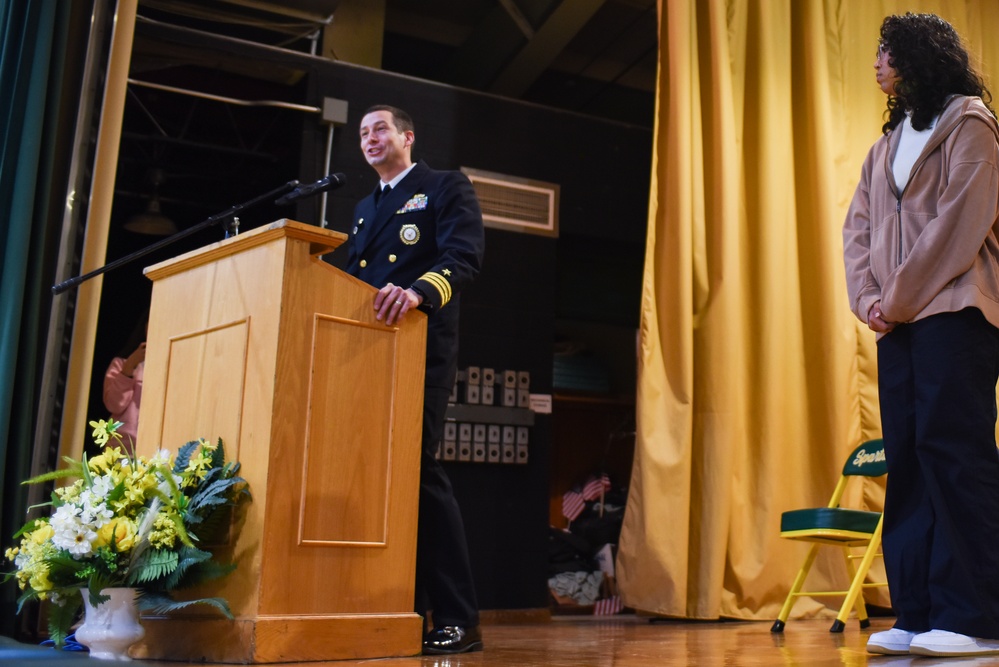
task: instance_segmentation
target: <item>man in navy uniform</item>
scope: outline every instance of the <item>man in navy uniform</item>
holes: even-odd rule
[[[477,606],[462,518],[447,475],[433,454],[442,436],[446,407],[457,370],[457,345],[460,291],[479,273],[484,247],[484,232],[480,207],[469,179],[459,172],[433,170],[424,162],[413,163],[411,153],[415,137],[413,121],[405,111],[381,104],[367,109],[360,125],[361,148],[367,161],[381,177],[375,191],[357,205],[348,243],[347,272],[379,289],[373,303],[377,318],[392,326],[414,308],[428,314],[427,350],[423,421],[416,591],[416,611],[425,616],[432,609],[434,626],[424,637],[424,652],[436,655],[482,650]]]

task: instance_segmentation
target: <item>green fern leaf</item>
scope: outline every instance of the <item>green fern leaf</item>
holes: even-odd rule
[[[33,600],[38,599],[38,593],[32,588],[28,587],[26,591],[20,595],[17,601],[17,613],[20,613],[23,605],[27,602]]]
[[[240,496],[237,487],[244,482],[239,478],[231,478],[218,480],[209,484],[201,489],[192,497],[187,509],[186,518],[188,522],[197,523],[205,516],[221,505],[233,505]]]
[[[44,560],[49,570],[48,575],[49,580],[57,587],[78,585],[80,583],[77,574],[85,568],[86,563],[73,559],[67,552],[58,552]]]
[[[64,644],[70,628],[75,620],[82,604],[82,597],[74,595],[62,606],[54,604],[49,605],[48,624],[48,628],[50,637],[54,642],[57,648],[61,648]]]
[[[142,611],[160,614],[165,614],[195,605],[206,605],[214,607],[230,619],[234,617],[226,601],[222,598],[215,597],[192,600],[176,601],[165,595],[151,595],[145,594],[140,596],[138,605]]]
[[[199,517],[194,520],[188,520],[192,525],[197,527],[196,533],[198,538],[204,543],[213,544],[220,544],[228,541],[228,536],[233,520],[232,506],[226,504],[214,508],[209,512],[205,513],[204,517]]]
[[[178,564],[176,568],[163,582],[163,587],[167,590],[172,590],[180,587],[180,583],[183,579],[186,573],[192,568],[204,563],[212,558],[212,553],[189,547],[181,550]]]
[[[224,497],[215,496],[198,501],[198,505],[190,505],[184,519],[188,524],[195,525],[199,524],[214,512],[216,508],[229,505],[231,503]]]
[[[180,474],[185,471],[189,463],[191,457],[200,445],[200,441],[196,440],[192,440],[180,447],[174,460],[175,462],[173,470],[174,474]]]
[[[136,599],[136,604],[140,611],[152,611],[165,604],[169,606],[173,601],[169,594],[147,588],[141,588]]]
[[[199,586],[204,583],[227,575],[236,569],[236,564],[222,564],[215,561],[206,561],[188,570],[185,576],[178,583],[176,587],[177,590]]]
[[[106,583],[96,582],[93,577],[88,583],[88,595],[91,606],[95,607],[110,600],[110,596],[103,593],[103,588],[110,587],[105,584]]]
[[[220,437],[217,442],[217,446],[212,454],[211,463],[211,468],[219,468],[223,466],[225,462],[225,453],[223,439]]]
[[[142,553],[130,569],[126,581],[128,585],[142,584],[156,581],[167,577],[175,571],[179,563],[179,557],[176,551],[158,549],[148,549]]]

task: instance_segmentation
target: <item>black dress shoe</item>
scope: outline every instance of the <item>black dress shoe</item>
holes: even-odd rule
[[[425,636],[423,644],[423,653],[432,655],[443,654],[454,654],[479,651],[483,650],[483,645],[480,628],[476,626],[469,628],[458,626],[445,626],[434,628]]]

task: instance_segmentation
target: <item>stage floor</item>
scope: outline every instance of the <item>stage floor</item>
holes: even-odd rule
[[[332,667],[615,667],[697,666],[702,667],[798,667],[851,666],[929,667],[933,665],[985,667],[999,665],[999,656],[972,658],[932,658],[912,656],[878,656],[866,653],[865,646],[870,633],[891,627],[893,618],[874,618],[870,628],[861,631],[856,620],[851,620],[842,634],[829,633],[831,620],[789,621],[783,635],[770,634],[770,622],[734,622],[651,621],[633,616],[617,616],[605,621],[591,617],[556,617],[550,622],[523,624],[489,624],[482,626],[486,650],[480,653],[441,657],[424,657],[292,664],[302,667],[321,665]],[[143,666],[181,667],[182,663],[142,661]]]
[[[628,615],[599,619],[592,617],[555,617],[552,621],[521,624],[484,624],[485,652],[452,656],[375,659],[281,664],[298,667],[470,667],[661,667],[665,666],[740,667],[910,666],[982,667],[999,665],[999,656],[972,658],[931,658],[911,656],[879,656],[866,653],[865,644],[870,633],[891,627],[893,618],[874,618],[869,629],[861,631],[854,619],[840,635],[828,632],[831,620],[790,621],[782,636],[770,634],[770,622],[721,622],[655,621]],[[0,644],[0,664],[22,667],[72,667],[86,665],[116,664],[87,659],[86,654],[51,654],[25,656],[7,652],[12,646]],[[137,666],[174,667],[202,667],[206,664],[142,660],[130,663]]]

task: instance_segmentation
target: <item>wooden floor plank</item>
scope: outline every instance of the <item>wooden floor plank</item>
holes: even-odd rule
[[[891,628],[892,618],[874,618],[870,628],[862,631],[853,619],[842,634],[829,633],[831,619],[789,621],[783,634],[775,635],[769,632],[771,622],[734,622],[649,621],[646,617],[620,616],[604,620],[581,617],[556,618],[543,623],[485,625],[483,629],[486,651],[478,653],[459,655],[315,663],[291,663],[298,667],[535,667],[659,667],[668,666],[711,667],[816,667],[849,666],[930,667],[934,665],[982,667],[999,665],[999,657],[933,659],[913,656],[878,656],[866,653],[866,638],[873,632]],[[140,664],[167,667],[195,667],[194,663],[144,661]]]

